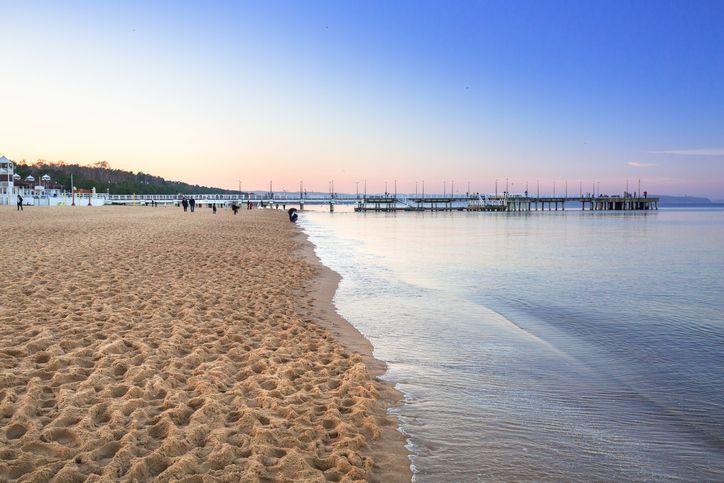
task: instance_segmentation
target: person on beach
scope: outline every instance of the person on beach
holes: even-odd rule
[[[234,215],[236,215],[237,214],[239,209],[239,205],[234,201],[231,206]]]
[[[193,212],[194,212],[195,208],[195,199],[193,198],[192,197],[189,201],[190,211]]]
[[[216,214],[217,208],[216,209],[216,204],[212,204],[212,213],[215,214]]]
[[[184,212],[186,212],[189,205],[189,204],[188,200],[184,197],[185,198],[182,198],[181,204],[182,204]]]
[[[19,193],[17,196],[17,210],[20,211],[24,211],[23,208],[23,199],[21,195]]]

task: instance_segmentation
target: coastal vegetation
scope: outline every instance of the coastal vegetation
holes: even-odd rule
[[[31,174],[37,181],[45,174],[50,175],[52,184],[60,186],[70,190],[71,174],[76,188],[89,189],[95,188],[99,192],[108,192],[112,194],[172,194],[207,193],[220,194],[233,192],[225,189],[190,184],[178,181],[170,181],[158,176],[151,175],[140,171],[136,173],[124,170],[112,168],[107,161],[102,161],[89,165],[72,164],[61,161],[50,162],[43,159],[39,159],[31,165],[24,160],[19,161],[16,166],[16,173],[24,178]]]

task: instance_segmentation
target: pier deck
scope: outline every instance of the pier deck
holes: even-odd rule
[[[299,205],[302,210],[305,205],[328,205],[331,212],[336,204],[353,205],[356,212],[438,211],[530,212],[535,211],[562,211],[574,204],[580,203],[580,208],[585,211],[641,211],[658,209],[659,198],[655,197],[626,195],[570,196],[477,195],[465,195],[447,196],[433,195],[423,196],[398,194],[374,195],[332,195],[296,196],[289,193],[269,195],[260,195],[256,193],[241,193],[237,194],[200,194],[184,195],[188,198],[194,198],[199,206],[227,205],[233,202],[242,203],[251,203],[255,206]],[[125,204],[129,205],[148,204],[153,201],[162,205],[180,203],[180,195],[110,195],[100,194],[95,196],[102,197],[105,204]],[[86,202],[78,198],[80,203]]]
[[[585,211],[632,211],[657,210],[659,199],[654,197],[612,196],[542,197],[521,196],[435,197],[407,197],[385,196],[371,196],[359,199],[354,211],[363,212],[426,211],[493,211],[516,212],[547,211],[564,211],[567,203],[580,203],[581,209]]]

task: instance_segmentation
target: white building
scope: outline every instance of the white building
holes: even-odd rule
[[[39,183],[31,174],[24,179],[15,172],[15,163],[3,155],[0,159],[0,205],[8,204],[13,205],[17,202],[17,195],[21,195],[24,200],[24,204],[28,206],[50,206],[71,205],[74,199],[77,205],[103,206],[105,202],[105,194],[99,196],[94,189],[89,193],[76,190],[75,197],[59,184],[53,181],[48,174],[41,175]]]
[[[14,163],[3,155],[0,159],[0,204],[10,204],[16,202],[13,195],[14,191],[14,182],[20,176],[16,176],[14,172]]]

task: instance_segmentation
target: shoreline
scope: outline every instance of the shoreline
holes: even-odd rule
[[[342,277],[335,271],[323,264],[314,251],[314,245],[300,225],[295,225],[297,233],[293,238],[301,244],[297,252],[300,257],[314,267],[315,273],[304,295],[319,303],[308,310],[302,310],[303,315],[314,316],[318,324],[330,332],[335,339],[347,349],[360,355],[379,394],[378,405],[374,408],[375,416],[378,420],[381,433],[380,438],[368,442],[370,447],[369,454],[375,462],[373,476],[381,482],[412,482],[411,463],[405,435],[399,431],[399,421],[396,416],[388,414],[387,410],[402,403],[403,395],[394,386],[392,382],[379,379],[388,370],[385,362],[374,358],[372,344],[348,321],[339,314],[334,304],[334,297]]]

